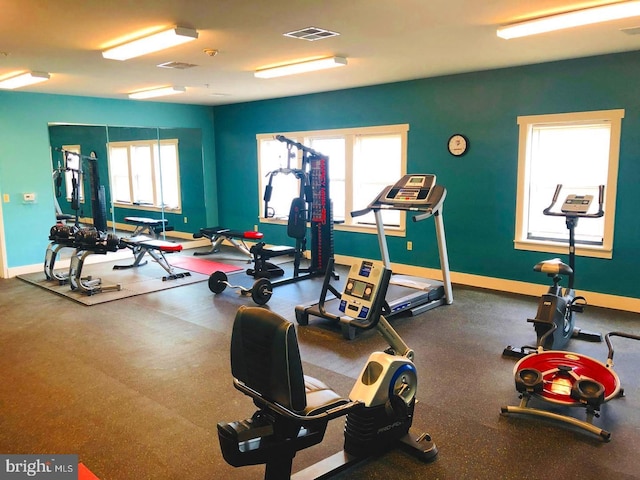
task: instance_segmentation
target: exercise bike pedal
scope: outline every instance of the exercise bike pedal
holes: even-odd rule
[[[581,296],[577,296],[579,297],[574,298],[569,307],[572,312],[582,313],[586,307],[587,303],[585,298]]]

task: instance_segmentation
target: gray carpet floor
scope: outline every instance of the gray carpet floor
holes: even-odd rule
[[[264,471],[260,465],[235,469],[222,460],[217,437],[216,423],[248,418],[255,410],[250,399],[233,388],[229,363],[230,329],[237,306],[253,303],[230,288],[215,296],[203,282],[87,307],[17,279],[0,280],[0,453],[73,453],[102,480],[149,479],[261,479]],[[419,382],[414,429],[430,433],[440,452],[436,461],[425,465],[403,451],[394,450],[341,474],[338,479],[521,479],[525,478],[588,479],[640,479],[640,377],[640,342],[615,339],[615,367],[627,395],[606,403],[595,423],[613,432],[608,444],[578,430],[546,420],[500,416],[500,406],[518,404],[512,373],[515,360],[501,356],[504,346],[530,344],[536,336],[526,318],[534,316],[538,299],[454,286],[454,303],[417,316],[392,320],[393,326],[415,351]],[[320,378],[346,397],[370,353],[387,347],[375,330],[361,333],[348,342],[333,322],[312,319],[309,326],[296,326],[306,374]],[[322,279],[318,278],[276,288],[267,307],[294,322],[294,306],[317,301]],[[640,334],[640,315],[591,307],[577,318],[582,328],[603,332],[619,330]],[[341,449],[343,422],[339,419],[331,422],[324,442],[298,454],[293,462],[295,472]],[[572,340],[568,348],[604,362],[607,355],[606,345]],[[582,409],[574,409],[577,417],[583,416]]]

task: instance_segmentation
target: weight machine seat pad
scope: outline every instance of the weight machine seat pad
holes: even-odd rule
[[[237,312],[232,329],[231,348],[231,370],[234,378],[257,393],[253,398],[257,404],[261,404],[261,400],[278,404],[298,415],[310,415],[342,404],[348,401],[329,389],[325,384],[311,377],[306,377],[303,373],[296,332],[293,324],[272,311],[257,307],[241,306]]]
[[[534,271],[539,272],[550,274],[570,275],[573,274],[573,270],[569,266],[562,262],[560,258],[553,258],[555,259],[541,261],[534,266]]]
[[[157,219],[142,217],[125,217],[125,221],[128,223],[139,226],[147,226],[152,227],[166,225],[169,221],[166,219]]]
[[[254,231],[246,231],[232,230],[218,226],[216,227],[209,227],[200,229],[200,237],[204,236],[208,238],[211,238],[218,235],[228,238],[241,239],[263,239],[263,233]],[[195,236],[199,234],[194,234],[194,238],[199,238]]]
[[[263,247],[259,251],[261,256],[265,259],[286,255],[291,255],[295,254],[296,250],[294,247],[286,246],[282,245],[278,246]]]
[[[137,247],[141,247],[147,250],[158,250],[164,252],[179,252],[183,249],[181,244],[164,241],[160,240],[156,240],[146,236],[137,236],[135,237],[124,238],[120,240],[125,246],[133,248]]]

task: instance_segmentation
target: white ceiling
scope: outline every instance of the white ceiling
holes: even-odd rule
[[[496,68],[640,49],[640,36],[623,33],[620,29],[640,26],[640,17],[519,39],[503,40],[496,36],[497,26],[577,8],[619,2],[606,0],[180,0],[0,0],[0,77],[19,70],[45,71],[52,75],[48,82],[23,89],[27,91],[111,98],[127,98],[127,92],[166,85],[185,86],[188,93],[156,100],[178,103],[210,105],[234,103]],[[124,62],[103,59],[101,50],[126,36],[154,27],[170,27],[177,25],[195,28],[199,33],[198,41]],[[334,55],[348,57],[348,67],[274,79],[255,79],[252,71],[263,66],[312,57]],[[312,26],[339,32],[339,36],[312,42],[285,37],[284,33]],[[164,69],[155,66],[170,60],[198,65],[186,70]],[[204,49],[217,49],[219,53],[212,57],[205,54]]]

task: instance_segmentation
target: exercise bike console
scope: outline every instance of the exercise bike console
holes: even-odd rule
[[[374,303],[378,295],[378,290],[380,287],[383,279],[383,275],[387,275],[383,263],[369,260],[363,260],[353,264],[348,275],[344,290],[341,296],[339,310],[351,317],[366,320],[374,309]]]
[[[581,213],[585,214],[587,213],[593,199],[593,195],[580,195],[570,194],[565,200],[561,208],[562,212],[567,213]]]

